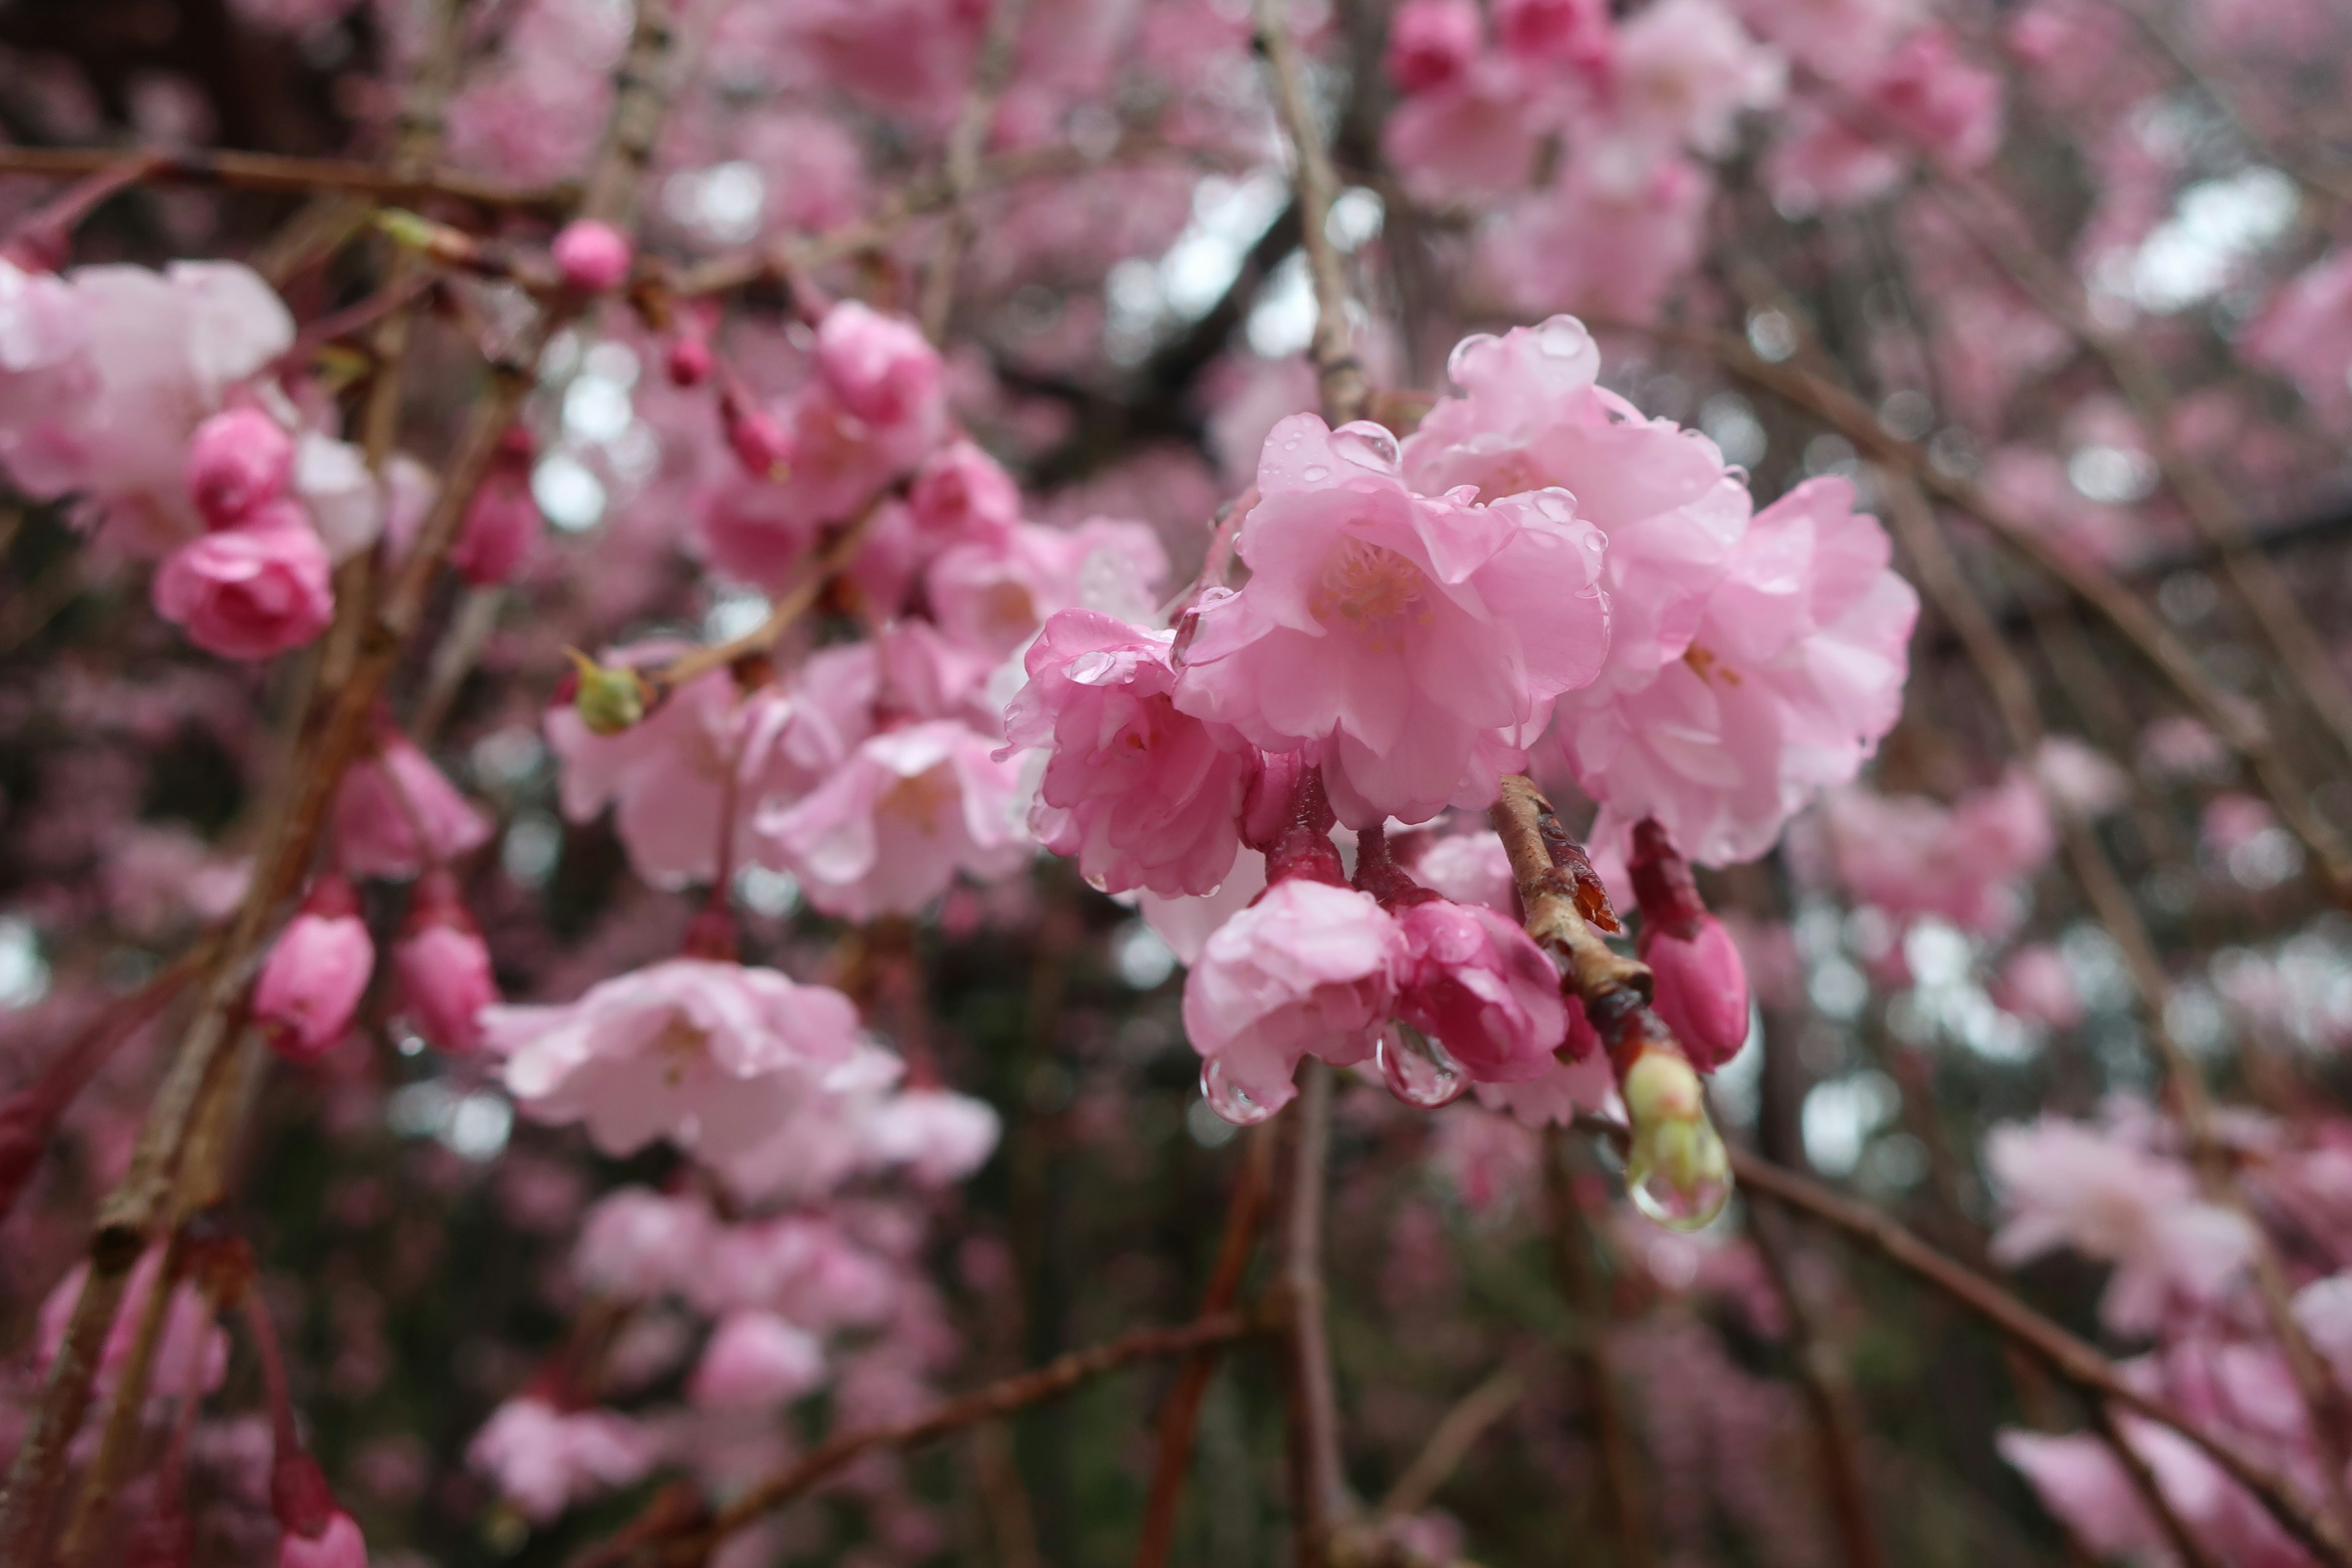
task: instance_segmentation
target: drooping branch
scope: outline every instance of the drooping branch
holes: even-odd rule
[[[1304,69],[1287,28],[1286,0],[1256,0],[1255,46],[1268,66],[1275,105],[1293,153],[1293,180],[1299,209],[1301,238],[1318,308],[1309,352],[1318,371],[1318,393],[1325,420],[1335,426],[1360,418],[1369,401],[1370,386],[1355,350],[1342,261],[1328,235],[1328,216],[1339,189],[1328,150],[1310,102]]]
[[[569,210],[579,197],[571,186],[522,187],[446,170],[403,170],[380,163],[287,156],[223,149],[175,151],[0,146],[0,173],[77,180],[136,163],[139,166],[135,183],[194,185],[295,195],[341,192],[390,204],[411,205],[438,198],[493,210],[513,210],[555,218]]]

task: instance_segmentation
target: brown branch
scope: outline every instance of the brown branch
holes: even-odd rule
[[[1457,1402],[1434,1427],[1423,1448],[1381,1501],[1376,1513],[1386,1519],[1413,1515],[1424,1509],[1491,1426],[1516,1407],[1528,1392],[1526,1380],[1517,1371],[1505,1367],[1486,1379]]]
[[[2091,1396],[2100,1398],[2177,1432],[2256,1500],[2290,1536],[2332,1568],[2352,1568],[2352,1552],[2333,1521],[2299,1497],[2289,1482],[2226,1440],[2210,1434],[2159,1396],[2142,1393],[2126,1383],[2095,1348],[2034,1310],[2011,1291],[1930,1247],[1890,1216],[1736,1147],[1729,1154],[1735,1174],[1745,1188],[1812,1217],[1857,1239],[1949,1297]]]
[[[1227,1310],[1178,1327],[1141,1329],[941,1403],[915,1419],[838,1433],[756,1483],[705,1522],[691,1520],[669,1529],[630,1529],[631,1542],[616,1555],[599,1550],[575,1560],[575,1568],[621,1561],[640,1547],[656,1547],[664,1563],[699,1563],[735,1531],[804,1493],[858,1457],[876,1450],[907,1450],[982,1422],[1003,1418],[1033,1405],[1066,1395],[1101,1376],[1146,1361],[1179,1355],[1264,1331],[1272,1325],[1265,1314]]]
[[[855,558],[881,509],[895,489],[877,496],[821,552],[801,581],[773,600],[769,613],[757,626],[726,642],[692,649],[656,669],[643,672],[659,693],[672,690],[747,656],[771,650],[781,637],[814,607],[835,578]]]
[[[2177,1556],[2187,1568],[2226,1568],[2180,1516],[2147,1458],[2129,1441],[2111,1404],[2095,1397],[2088,1401],[2095,1427],[2133,1485]]]
[[[1217,1360],[1216,1347],[1207,1347],[1190,1355],[1179,1369],[1160,1408],[1152,1481],[1139,1534],[1133,1568],[1164,1568],[1171,1549],[1178,1508],[1189,1471],[1199,1415]],[[1202,1301],[1203,1317],[1229,1310],[1237,1297],[1251,1258],[1267,1200],[1278,1128],[1269,1123],[1252,1131],[1228,1206],[1219,1250]]]
[[[1351,1510],[1341,1467],[1335,1381],[1329,1353],[1322,1247],[1323,1212],[1328,1153],[1332,1069],[1318,1060],[1308,1059],[1290,1130],[1291,1153],[1282,1246],[1280,1296],[1284,1331],[1288,1478],[1292,1513],[1294,1568],[1323,1568],[1329,1560],[1333,1533]]]
[[[577,194],[565,187],[520,187],[453,171],[401,172],[380,164],[225,150],[174,152],[103,148],[0,147],[0,173],[75,180],[138,163],[138,183],[189,184],[287,194],[342,192],[403,205],[441,197],[488,209],[513,209],[552,217],[566,211]]]
[[[1307,96],[1303,68],[1286,26],[1286,0],[1257,0],[1255,41],[1272,78],[1274,103],[1294,153],[1293,181],[1300,211],[1301,235],[1318,303],[1318,315],[1309,350],[1318,372],[1319,399],[1326,422],[1334,426],[1361,418],[1370,396],[1369,384],[1353,347],[1353,331],[1348,318],[1348,295],[1342,262],[1328,234],[1328,217],[1338,191],[1337,176]]]

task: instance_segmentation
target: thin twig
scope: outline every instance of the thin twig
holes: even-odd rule
[[[1322,1226],[1328,1147],[1332,1072],[1325,1064],[1310,1058],[1305,1064],[1297,1107],[1290,1120],[1291,1156],[1282,1242],[1281,1290],[1284,1329],[1287,1447],[1295,1568],[1323,1568],[1329,1559],[1332,1534],[1351,1510],[1341,1468],[1336,1392],[1326,1323],[1328,1306],[1323,1269]]]
[[[1133,1568],[1164,1568],[1171,1549],[1178,1508],[1191,1465],[1199,1414],[1217,1362],[1215,1347],[1192,1352],[1178,1370],[1160,1408],[1152,1481],[1139,1534]],[[1228,1206],[1219,1249],[1202,1300],[1202,1313],[1206,1315],[1228,1310],[1237,1299],[1266,1205],[1278,1128],[1265,1123],[1251,1132]]]
[[[2132,1483],[2172,1549],[2186,1568],[2227,1568],[2180,1516],[2147,1458],[2131,1444],[2110,1402],[2093,1397],[2088,1402],[2095,1427]]]
[[[1378,1505],[1377,1515],[1386,1518],[1406,1517],[1423,1510],[1489,1428],[1517,1406],[1528,1391],[1526,1380],[1517,1371],[1507,1367],[1496,1372],[1470,1391],[1440,1421],[1421,1450]]]
[[[1308,100],[1303,68],[1286,26],[1286,0],[1256,0],[1255,46],[1268,66],[1276,111],[1294,153],[1293,180],[1300,210],[1301,234],[1318,308],[1309,351],[1318,373],[1319,399],[1326,422],[1334,426],[1361,418],[1370,395],[1369,384],[1354,349],[1344,270],[1339,255],[1328,236],[1328,219],[1339,187],[1327,146]]]
[[[520,210],[552,216],[566,210],[577,194],[568,188],[516,186],[453,171],[403,173],[373,163],[222,150],[168,152],[104,148],[52,148],[0,146],[0,173],[74,180],[115,169],[129,160],[143,160],[139,183],[193,184],[296,195],[337,190],[403,205],[441,197],[487,208]]]
[[[748,655],[768,652],[785,633],[813,608],[835,578],[852,563],[891,491],[886,490],[875,500],[820,552],[801,581],[773,600],[768,614],[757,626],[723,643],[694,648],[656,669],[644,672],[658,690],[673,690],[713,670],[724,668]]]

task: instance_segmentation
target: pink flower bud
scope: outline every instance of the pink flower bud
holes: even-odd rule
[[[363,1534],[351,1515],[336,1508],[316,1538],[309,1538],[290,1529],[282,1534],[277,1568],[368,1568],[368,1557]]]
[[[260,660],[310,643],[328,626],[334,611],[331,563],[324,546],[298,507],[288,501],[265,503],[235,528],[208,534],[184,546],[167,558],[152,581],[151,598],[157,614],[184,628],[191,642],[228,659]]]
[[[481,1032],[478,1019],[480,1010],[499,1001],[486,945],[446,871],[429,872],[420,882],[393,959],[404,1010],[415,1026],[432,1045],[449,1052],[469,1052],[480,1045]]]
[[[1552,1068],[1554,1052],[1566,1037],[1568,1024],[1560,996],[1559,970],[1517,922],[1481,906],[1466,906],[1431,897],[1393,910],[1411,955],[1400,987],[1397,1016],[1438,1042],[1476,1081],[1519,1082],[1541,1077]]]
[[[295,449],[291,436],[267,414],[250,407],[232,409],[215,415],[197,426],[191,441],[185,470],[191,499],[209,527],[216,529],[240,524],[259,507],[283,495],[290,481]]]
[[[510,580],[541,536],[543,520],[530,487],[532,445],[529,433],[519,426],[509,434],[503,451],[470,502],[458,538],[449,554],[449,563],[475,586],[495,585]]]
[[[1395,12],[1391,26],[1385,63],[1391,78],[1401,90],[1410,95],[1441,86],[1457,78],[1476,56],[1481,45],[1482,25],[1478,7],[1468,0],[1411,0]]]
[[[583,293],[603,293],[620,287],[627,279],[634,259],[630,239],[611,226],[593,219],[573,220],[556,235],[551,252],[566,285]]]
[[[825,1368],[822,1346],[813,1335],[769,1311],[745,1310],[729,1314],[718,1326],[692,1375],[688,1390],[689,1401],[700,1408],[758,1409],[783,1405],[814,1389],[823,1381]]]
[[[1748,1037],[1750,993],[1738,945],[1703,904],[1687,862],[1655,819],[1646,819],[1635,826],[1629,868],[1643,918],[1637,949],[1654,976],[1654,1011],[1681,1041],[1693,1065],[1701,1072],[1713,1072],[1736,1056]]]
[[[819,326],[814,354],[817,372],[843,406],[873,425],[894,425],[911,418],[940,395],[944,368],[937,353],[912,321],[882,314],[853,300],[835,305]]]
[[[715,368],[715,355],[707,338],[698,330],[684,331],[670,342],[665,357],[665,372],[672,384],[683,388],[698,386],[708,380]]]
[[[347,771],[333,809],[331,830],[336,861],[349,874],[359,877],[404,878],[476,849],[490,837],[491,826],[412,741],[387,727],[374,757],[357,763]]]
[[[348,1029],[373,968],[374,950],[351,883],[339,876],[320,879],[272,948],[254,988],[252,1016],[270,1047],[291,1061],[312,1060],[336,1044]]]
[[[764,479],[782,479],[794,455],[791,435],[782,424],[762,411],[747,405],[730,395],[721,402],[727,439],[738,460],[752,477]]]

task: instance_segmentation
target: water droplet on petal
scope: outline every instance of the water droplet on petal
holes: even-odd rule
[[[1447,363],[1447,373],[1450,379],[1458,385],[1467,386],[1472,360],[1498,341],[1491,334],[1474,334],[1461,340],[1450,353]]]
[[[1435,1110],[1460,1099],[1470,1087],[1470,1079],[1439,1045],[1408,1025],[1392,1020],[1381,1035],[1374,1052],[1382,1079],[1394,1097],[1403,1103],[1423,1110]]]
[[[1590,344],[1590,336],[1580,322],[1569,316],[1554,316],[1531,330],[1531,336],[1538,351],[1549,357],[1558,359],[1574,358],[1586,352]]]
[[[1204,1101],[1219,1118],[1235,1126],[1253,1126],[1265,1121],[1279,1110],[1280,1104],[1261,1104],[1228,1079],[1221,1061],[1212,1058],[1202,1068],[1201,1086]]]
[[[1361,422],[1342,426],[1331,434],[1330,446],[1337,455],[1359,466],[1383,472],[1393,472],[1401,464],[1401,450],[1394,435],[1380,426]]]
[[[1330,468],[1318,463],[1307,466],[1301,471],[1301,479],[1309,483],[1319,483],[1328,479],[1330,475]]]

